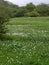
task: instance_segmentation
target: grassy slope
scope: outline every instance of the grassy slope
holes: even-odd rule
[[[9,38],[10,37],[14,40],[8,41],[0,41],[0,65],[49,65],[49,17],[39,17],[35,18],[17,18],[10,20],[11,21],[7,24],[9,25],[6,25],[9,30],[8,33],[10,33],[9,36],[10,34]]]

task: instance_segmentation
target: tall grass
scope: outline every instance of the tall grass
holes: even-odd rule
[[[49,17],[39,17],[33,18],[35,17],[31,18],[15,18],[10,20],[9,22],[6,26],[8,29],[8,33],[7,31],[6,35],[4,35],[3,39],[5,40],[1,41],[0,39],[0,65],[49,65]]]

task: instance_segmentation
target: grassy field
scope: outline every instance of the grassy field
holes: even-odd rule
[[[8,28],[8,32],[5,34],[7,35],[6,38],[9,39],[11,40],[5,40],[7,41],[3,40],[5,41],[0,41],[0,65],[49,65],[49,17],[39,17],[33,18],[35,17],[31,18],[30,17],[28,18],[15,18],[10,20],[9,23],[5,26]]]

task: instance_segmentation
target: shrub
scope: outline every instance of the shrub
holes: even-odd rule
[[[37,12],[35,11],[33,11],[31,12],[27,13],[26,12],[25,16],[32,17],[37,17],[41,15]]]
[[[5,6],[0,4],[0,38],[1,40],[3,36],[2,35],[6,33],[5,25],[5,21],[6,23],[9,19],[9,14],[7,13],[8,11],[6,7],[5,9]]]

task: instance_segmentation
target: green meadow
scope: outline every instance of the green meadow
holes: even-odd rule
[[[8,31],[4,37],[4,40],[6,37],[6,40],[1,41],[0,39],[0,65],[49,65],[49,17],[19,17],[21,18],[16,18],[10,19],[8,23],[6,24],[6,28],[8,28]]]

